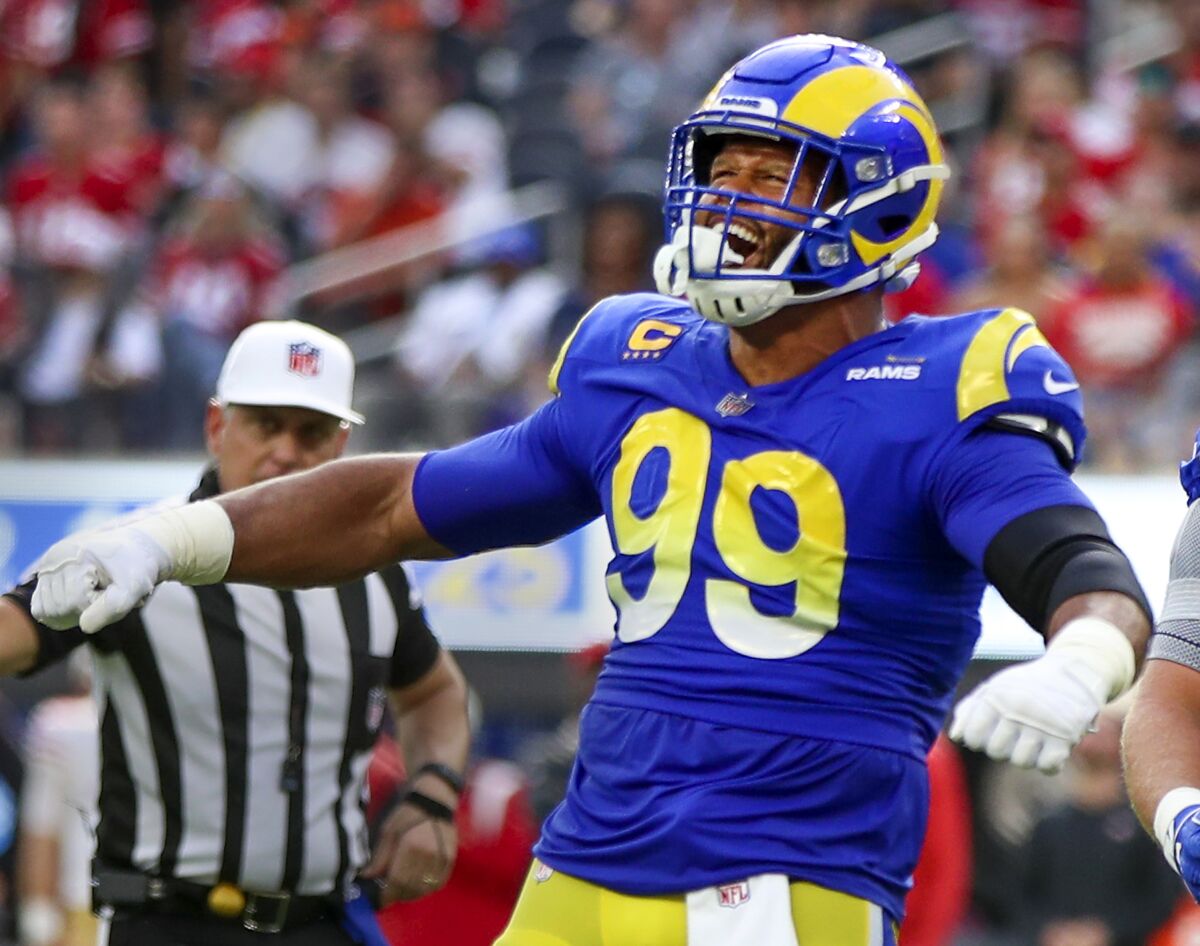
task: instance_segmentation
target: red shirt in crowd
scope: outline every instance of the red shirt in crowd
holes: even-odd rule
[[[148,215],[153,211],[159,199],[164,181],[168,140],[158,133],[146,133],[133,146],[120,151],[108,150],[98,157],[97,163],[114,179],[124,182],[129,203],[141,213]]]
[[[8,4],[0,4],[0,35],[5,51],[11,58],[46,69],[56,69],[71,65],[91,69],[103,63],[139,54],[150,47],[153,37],[153,22],[145,0],[8,0]]]
[[[1171,355],[1191,330],[1192,316],[1186,304],[1166,281],[1151,275],[1138,287],[1118,291],[1094,283],[1079,285],[1047,319],[1049,341],[1071,366],[1082,385],[1102,388],[1136,387],[1153,384],[1157,379],[1154,373]]]
[[[266,294],[283,267],[283,256],[270,242],[249,238],[220,252],[207,252],[188,240],[180,239],[166,245],[159,256],[152,286],[152,295],[155,306],[165,320],[183,320],[212,336],[232,338],[246,326],[262,317]]]
[[[962,763],[957,750],[944,735],[939,737],[928,757],[930,785],[930,806],[927,832],[914,875],[914,885],[906,904],[906,916],[901,926],[899,940],[905,946],[945,946],[953,940],[966,913],[970,896],[972,851],[970,802]]]
[[[64,168],[34,154],[17,166],[10,177],[6,196],[21,254],[46,266],[97,271],[108,269],[128,247],[140,227],[141,218],[131,198],[133,178],[122,168],[105,163],[91,162],[78,170]]]

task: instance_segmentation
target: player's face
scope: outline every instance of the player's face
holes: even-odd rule
[[[224,407],[210,402],[206,419],[206,438],[210,454],[217,463],[222,491],[228,491],[259,483],[279,476],[310,469],[340,456],[346,444],[348,429],[338,418],[305,408],[232,405]]]
[[[795,144],[747,136],[728,136],[712,163],[710,173],[710,186],[721,191],[740,193],[782,203],[787,193],[796,159]],[[729,236],[729,247],[745,258],[738,268],[767,268],[797,233],[792,228],[736,214]],[[815,170],[806,161],[787,203],[797,207],[810,207],[816,190],[817,178]],[[701,198],[701,206],[711,206],[714,210],[697,210],[695,217],[698,226],[723,227],[727,201],[719,195],[707,194]],[[768,212],[779,218],[804,223],[811,219],[810,215],[799,213],[793,215],[773,209]],[[747,209],[760,213],[766,209],[753,203]]]

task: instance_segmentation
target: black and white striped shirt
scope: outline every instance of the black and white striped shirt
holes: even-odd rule
[[[363,785],[370,754],[387,705],[387,687],[404,687],[430,671],[440,648],[427,626],[404,568],[398,565],[338,587],[285,591],[235,584],[193,587],[172,583],[161,585],[142,608],[92,637],[38,627],[40,650],[36,670],[83,643],[92,645],[100,713],[101,767],[96,857],[106,865],[203,883],[229,881],[249,890],[323,894],[345,882],[368,858]],[[190,500],[215,495],[215,477],[210,471]],[[27,610],[33,582],[10,594]]]

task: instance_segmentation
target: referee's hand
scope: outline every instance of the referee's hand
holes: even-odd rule
[[[441,888],[449,877],[456,857],[458,842],[457,830],[453,822],[433,818],[411,805],[402,803],[386,818],[371,861],[361,876],[382,882],[381,901],[383,905],[399,900],[417,899]]]

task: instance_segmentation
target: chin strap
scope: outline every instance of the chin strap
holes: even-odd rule
[[[709,228],[691,226],[686,219],[674,232],[671,242],[661,247],[655,255],[653,270],[658,292],[675,297],[685,296],[697,312],[706,319],[738,327],[754,324],[788,305],[811,303],[882,284],[887,293],[904,291],[914,283],[920,272],[920,263],[913,258],[935,242],[938,234],[937,225],[931,223],[926,231],[877,265],[842,285],[809,293],[798,293],[790,280],[780,274],[762,270],[745,270],[730,278],[700,276],[693,278],[692,272],[715,272],[719,266],[740,263],[744,258],[729,247],[721,233]],[[788,247],[780,255],[780,259],[789,258],[794,248]],[[771,278],[747,279],[751,275]]]
[[[889,294],[902,292],[910,288],[918,277],[921,271],[921,263],[913,261],[884,283],[884,291]]]

